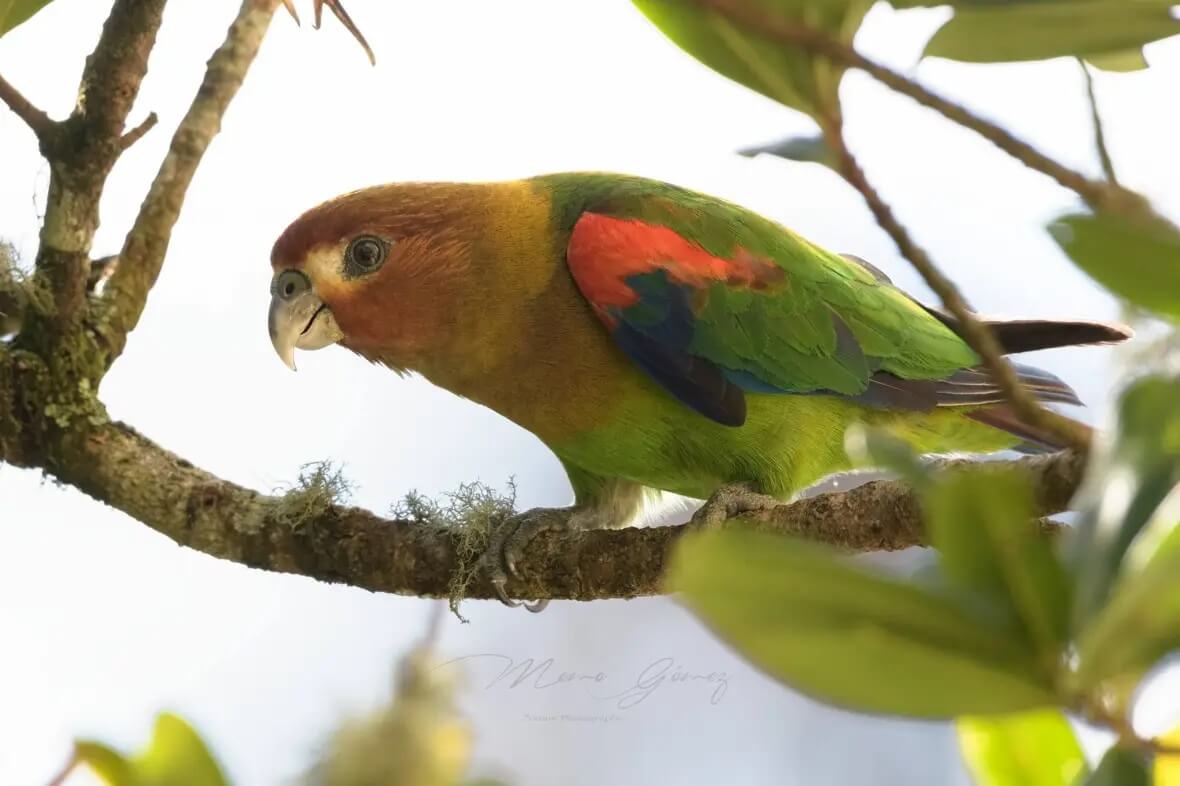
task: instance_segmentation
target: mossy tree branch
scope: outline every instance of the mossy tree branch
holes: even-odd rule
[[[293,521],[285,497],[264,495],[212,475],[159,446],[123,424],[111,423],[76,433],[62,443],[51,474],[146,524],[179,544],[254,567],[347,584],[375,591],[448,598],[454,573],[459,569],[463,530],[433,527],[411,520],[384,519],[362,509],[334,504],[329,490],[321,488],[319,501],[299,499],[299,508],[306,514]],[[671,549],[689,527],[683,526],[541,533],[528,546],[520,566],[522,579],[508,581],[507,592],[514,597],[588,600],[653,595],[663,592],[662,580]],[[924,543],[919,497],[899,481],[875,481],[846,492],[816,496],[731,520],[730,525],[804,537],[854,552],[896,550]],[[1061,453],[1006,462],[950,462],[946,468],[985,472],[1016,465],[1028,472],[1037,491],[1038,516],[1065,510],[1082,477],[1084,462],[1076,453]],[[491,583],[477,574],[463,591],[466,598],[495,598]]]

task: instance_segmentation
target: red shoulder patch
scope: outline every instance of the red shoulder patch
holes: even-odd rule
[[[714,256],[668,227],[635,219],[620,218],[594,213],[586,213],[576,223],[567,248],[567,263],[582,293],[595,307],[627,307],[636,303],[639,298],[627,283],[628,277],[662,268],[674,282],[700,288],[720,282],[734,286],[760,289],[781,281],[785,276],[783,269],[771,261],[759,259],[739,247],[731,259]]]

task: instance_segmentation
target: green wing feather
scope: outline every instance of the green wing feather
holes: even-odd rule
[[[669,229],[684,240],[721,260],[749,259],[772,263],[786,275],[760,289],[726,280],[697,281],[692,303],[695,320],[690,352],[728,370],[742,372],[785,392],[830,391],[851,396],[865,393],[875,372],[884,371],[906,380],[937,380],[979,364],[979,357],[959,336],[912,299],[862,265],[818,247],[785,228],[731,203],[664,183],[619,175],[578,174],[550,176],[538,179],[553,193],[558,227],[572,233],[581,215],[592,213]],[[682,260],[657,258],[664,252],[656,242],[648,249],[637,242],[634,254],[649,255],[652,267],[670,270],[675,278]],[[610,254],[602,254],[592,275],[611,276]]]

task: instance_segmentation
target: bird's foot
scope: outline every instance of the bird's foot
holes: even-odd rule
[[[549,530],[566,528],[572,513],[571,509],[557,508],[535,508],[513,516],[505,520],[492,534],[480,562],[501,602],[510,607],[522,606],[530,612],[539,613],[549,604],[547,599],[530,602],[510,598],[505,590],[508,578],[520,579],[517,564],[527,546],[538,534]]]
[[[782,504],[780,500],[756,491],[750,484],[740,483],[731,483],[719,487],[698,511],[691,518],[688,526],[701,530],[716,529],[729,519],[747,513],[769,510]]]

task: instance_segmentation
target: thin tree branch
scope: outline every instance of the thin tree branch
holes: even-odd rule
[[[224,42],[210,59],[201,85],[188,111],[174,134],[170,147],[119,255],[119,265],[107,283],[105,297],[108,305],[109,343],[108,367],[121,353],[128,334],[138,322],[150,291],[160,272],[174,225],[178,219],[187,189],[205,152],[220,129],[222,117],[243,82],[249,68],[258,52],[279,0],[244,0]]]
[[[158,118],[155,112],[151,112],[138,126],[123,135],[120,140],[120,148],[124,151],[133,145],[155,126],[158,122]]]
[[[1088,104],[1090,111],[1094,133],[1096,150],[1106,179],[1109,183],[1117,185],[1118,181],[1106,141],[1104,127],[1096,96],[1093,77],[1089,67],[1083,59],[1078,58],[1077,62],[1082,71],[1085,82]]]
[[[55,125],[54,121],[43,111],[31,103],[10,83],[0,74],[0,98],[33,132],[39,141],[48,137]]]
[[[743,0],[689,0],[704,8],[714,11],[731,22],[763,37],[786,45],[799,47],[841,64],[861,70],[893,90],[909,97],[959,125],[971,129],[1023,164],[1050,177],[1064,187],[1076,193],[1094,208],[1124,208],[1129,202],[1138,204],[1142,201],[1116,184],[1092,179],[1056,161],[997,125],[960,105],[933,92],[906,76],[866,57],[849,45],[833,38],[822,31],[766,12]]]
[[[161,21],[165,0],[115,0],[97,43],[84,66],[74,110],[64,122],[53,124],[40,138],[41,150],[51,165],[51,175],[35,270],[36,283],[52,295],[54,307],[43,314],[30,312],[21,335],[22,345],[49,356],[78,328],[85,306],[90,252],[99,221],[99,205],[105,183],[122,150],[120,143],[126,118],[138,94]]]
[[[1076,422],[1045,409],[1019,381],[1012,366],[1003,356],[1003,350],[991,330],[972,313],[954,283],[941,272],[926,251],[916,243],[888,205],[868,180],[861,166],[848,147],[839,120],[830,117],[822,123],[825,139],[837,157],[838,171],[862,196],[879,224],[893,240],[902,255],[910,262],[957,320],[960,333],[977,353],[1015,412],[1029,425],[1047,429],[1063,438],[1069,446],[1086,451],[1090,442],[1090,430]]]
[[[79,143],[85,148],[113,147],[123,134],[127,118],[138,95],[139,88],[147,72],[148,58],[153,48],[167,0],[116,0],[94,51],[87,59],[82,75],[75,109],[66,123],[74,125],[71,142]],[[105,177],[106,171],[92,173],[93,177]],[[107,151],[112,164],[117,155]]]
[[[459,533],[403,520],[387,520],[361,509],[326,504],[296,527],[280,514],[283,498],[265,495],[214,476],[152,442],[124,424],[112,423],[67,435],[48,463],[50,474],[155,529],[181,545],[250,566],[352,585],[374,591],[445,598],[456,567]],[[544,532],[531,541],[520,564],[522,580],[510,580],[507,589],[513,597],[589,600],[659,594],[669,553],[688,526]],[[899,481],[875,481],[843,493],[816,496],[732,521],[732,525],[809,538],[853,552],[896,550],[924,542],[918,497]],[[984,472],[1018,465],[1028,472],[1037,491],[1038,516],[1065,510],[1080,482],[1084,463],[1079,455],[1066,452],[1005,462],[950,462],[950,469]],[[495,598],[493,587],[479,575],[465,593],[468,598]]]
[[[75,770],[79,764],[77,748],[72,750],[68,759],[59,769],[47,784],[46,786],[64,786],[68,778]]]

